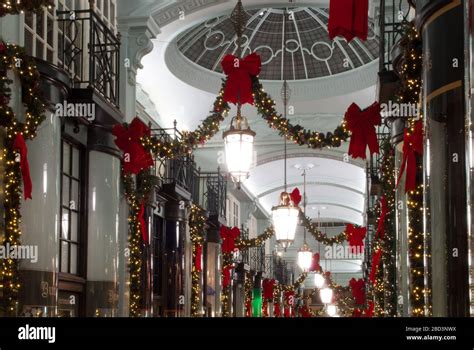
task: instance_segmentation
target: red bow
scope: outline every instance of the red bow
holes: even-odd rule
[[[313,254],[311,267],[310,270],[311,272],[315,271],[318,272],[321,270],[320,261],[320,254],[318,253],[314,253],[316,254]]]
[[[231,275],[232,265],[227,265],[229,266],[225,266],[222,271],[222,276],[223,278],[222,283],[224,288],[228,287],[230,284],[231,279]]]
[[[368,146],[371,154],[375,153],[379,153],[379,147],[377,139],[376,130],[375,126],[381,124],[380,105],[376,102],[362,111],[358,105],[354,103],[351,104],[345,114],[345,118],[348,128],[351,132],[351,136],[348,154],[352,156],[354,159],[359,158],[366,159],[366,147]]]
[[[330,40],[337,36],[342,36],[349,42],[355,37],[357,37],[364,41],[367,40],[368,32],[368,8],[369,10],[368,0],[331,0],[328,25],[328,29]]]
[[[136,117],[130,124],[128,128],[126,128],[121,124],[115,125],[112,131],[112,135],[116,136],[115,143],[120,150],[124,153],[124,158],[123,167],[125,172],[129,172],[137,175],[142,170],[148,168],[153,165],[153,160],[151,155],[142,145],[140,139],[144,136],[150,136],[150,130],[141,120]]]
[[[383,196],[381,200],[381,211],[378,222],[378,226],[376,232],[375,237],[383,239],[384,235],[384,224],[386,215],[388,210],[385,196]]]
[[[29,164],[27,156],[28,152],[26,144],[22,134],[17,133],[15,137],[13,145],[14,149],[19,151],[20,155],[20,166],[22,174],[23,183],[24,191],[24,199],[32,199],[31,192],[32,194],[32,182],[30,174]]]
[[[264,300],[272,300],[273,298],[273,293],[274,287],[276,282],[275,279],[264,279],[262,284],[263,290],[263,294]]]
[[[144,201],[142,201],[140,207],[138,215],[138,219],[140,223],[140,229],[143,241],[146,244],[148,244],[148,232],[146,223],[144,218],[145,212],[145,206]]]
[[[356,305],[360,305],[364,304],[365,300],[365,281],[362,279],[357,280],[354,278],[352,278],[349,283],[351,290],[353,298],[354,297]]]
[[[374,285],[375,285],[377,270],[378,270],[378,266],[380,262],[381,253],[381,249],[378,249],[374,255],[372,257],[371,271],[370,272],[369,279],[373,286]]]
[[[222,240],[222,252],[225,254],[233,253],[236,248],[235,244],[235,240],[239,237],[240,233],[240,230],[236,227],[230,228],[225,226],[221,226],[220,231],[220,236]]]
[[[403,153],[403,157],[400,172],[397,181],[397,187],[406,167],[405,192],[415,190],[416,186],[416,156],[417,154],[421,156],[423,155],[423,126],[421,120],[420,120],[415,123],[413,132],[411,132],[407,129],[405,129],[404,136]]]
[[[221,64],[224,72],[227,76],[227,80],[223,97],[224,101],[236,104],[239,103],[243,104],[248,103],[253,105],[254,101],[252,94],[252,82],[251,77],[256,76],[260,73],[261,65],[260,57],[255,53],[253,53],[240,60],[238,57],[231,55],[226,55],[223,59]]]
[[[364,242],[363,241],[366,235],[366,227],[355,227],[355,226],[351,224],[347,224],[346,227],[347,238],[350,246],[351,247],[353,252],[357,250],[355,248],[364,246]]]
[[[294,206],[298,206],[301,201],[302,197],[298,188],[295,188],[290,194],[290,199],[293,201],[294,205]]]
[[[200,244],[199,243],[196,247],[195,254],[195,268],[197,272],[201,272],[202,270],[202,245]]]

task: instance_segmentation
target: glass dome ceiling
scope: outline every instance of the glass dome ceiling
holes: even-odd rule
[[[369,22],[369,36],[367,41],[363,42],[357,39],[347,43],[344,39],[336,38],[333,42],[329,39],[327,27],[329,9],[306,7],[298,8],[270,8],[246,10],[248,20],[244,30],[242,50],[244,57],[252,52],[258,53],[262,60],[262,70],[259,79],[270,80],[297,80],[317,78],[329,76],[352,70],[371,62],[377,58],[379,41],[373,30],[374,22]],[[188,59],[202,67],[215,72],[222,73],[220,62],[226,54],[236,54],[237,48],[235,32],[229,14],[210,19],[187,30],[179,36],[176,43],[179,51]]]

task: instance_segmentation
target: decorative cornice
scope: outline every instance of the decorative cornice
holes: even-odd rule
[[[348,94],[363,89],[376,85],[378,66],[378,59],[377,59],[359,68],[346,72],[322,78],[310,79],[299,81],[292,81],[291,88],[294,96],[293,101],[307,101],[313,99],[319,99]],[[165,56],[165,62],[171,73],[184,82],[194,87],[210,93],[216,93],[221,85],[223,75],[206,69],[185,58],[179,51],[174,42],[171,42],[166,49]],[[279,96],[281,88],[281,82],[264,80],[263,83],[267,92],[273,96]]]

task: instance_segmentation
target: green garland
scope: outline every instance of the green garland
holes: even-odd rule
[[[262,234],[254,238],[250,239],[241,239],[240,237],[236,239],[236,247],[240,250],[248,249],[249,248],[254,247],[258,247],[265,243],[265,241],[271,238],[275,233],[273,227],[268,227]]]
[[[0,6],[0,17],[7,15],[16,15],[26,11],[31,12],[39,13],[44,7],[50,7],[48,8],[54,7],[54,0],[4,0]]]
[[[142,283],[141,279],[142,269],[142,249],[143,243],[140,220],[138,215],[141,203],[146,200],[147,196],[156,184],[155,177],[151,176],[147,171],[143,171],[138,174],[135,179],[131,174],[127,174],[122,171],[122,175],[125,191],[125,197],[130,209],[128,221],[129,223],[129,242],[130,260],[129,264],[130,272],[130,298],[129,313],[131,317],[136,317],[140,316],[140,306],[142,303],[142,298],[141,287]]]
[[[311,219],[303,214],[301,214],[302,225],[307,229],[318,242],[328,245],[340,244],[347,240],[347,234],[345,230],[337,235],[332,237],[327,237],[327,235],[318,230],[318,228],[312,223]]]
[[[325,147],[340,147],[342,143],[349,139],[350,133],[347,129],[344,120],[333,132],[329,132],[325,134],[321,132],[308,130],[299,125],[292,125],[288,119],[284,117],[276,111],[274,101],[264,90],[262,85],[257,77],[253,77],[252,86],[252,90],[254,95],[255,105],[259,113],[271,128],[279,131],[280,136],[285,137],[290,141],[301,146],[306,145],[313,149],[321,149]]]
[[[16,152],[13,147],[15,135],[20,134],[26,139],[32,140],[35,136],[38,128],[45,118],[45,106],[42,100],[40,86],[40,74],[37,69],[34,59],[27,55],[25,49],[16,45],[0,41],[0,126],[5,127],[7,138],[3,147],[3,154],[5,167],[4,171],[5,177],[4,182],[5,190],[4,195],[5,221],[6,225],[2,245],[8,243],[12,246],[21,245],[21,232],[20,227],[21,215],[20,211],[22,188],[20,163],[16,161]],[[20,287],[18,259],[2,259],[0,263],[1,268],[0,275],[0,290],[2,294],[1,306],[7,316],[15,316],[18,303],[18,295]],[[19,79],[22,89],[22,102],[25,107],[25,118],[24,123],[19,121],[13,110],[9,105],[11,94],[10,86],[12,82],[7,76],[7,71],[13,71]]]
[[[189,222],[190,237],[192,244],[192,259],[193,263],[192,270],[192,278],[191,301],[191,317],[199,317],[200,307],[202,304],[201,298],[202,292],[201,284],[202,272],[197,270],[195,264],[198,246],[203,246],[205,238],[205,227],[207,219],[204,209],[198,206],[193,204],[190,211]]]

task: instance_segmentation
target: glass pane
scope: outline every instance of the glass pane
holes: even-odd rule
[[[38,36],[43,37],[44,37],[44,31],[43,33],[44,27],[44,12],[40,10],[36,16],[36,32]]]
[[[69,235],[69,212],[70,211],[62,209],[61,228],[61,237],[64,239],[68,239]]]
[[[80,206],[79,197],[79,184],[76,180],[72,180],[71,183],[71,192],[70,205],[70,209],[75,210],[79,210]]]
[[[78,246],[74,244],[71,244],[70,249],[71,247],[70,266],[70,273],[73,274],[77,274],[78,260]]]
[[[79,173],[80,159],[79,154],[80,154],[78,149],[74,147],[72,147],[73,153],[73,158],[72,160],[73,164],[72,173],[73,177],[78,178],[79,178]]]
[[[25,47],[28,54],[28,55],[33,56],[33,35],[29,30],[25,30]]]
[[[61,269],[60,267],[61,272],[68,272],[68,263],[69,259],[68,248],[68,243],[66,242],[61,242]]]
[[[62,187],[62,204],[67,207],[69,207],[69,179],[67,176],[63,176]]]
[[[25,14],[25,24],[32,29],[33,29],[33,13],[29,11],[26,11]]]
[[[54,34],[54,21],[52,16],[47,16],[47,43],[52,46],[53,46]]]
[[[47,49],[47,61],[51,63],[53,63],[54,59],[54,51],[50,49]]]
[[[36,46],[35,57],[42,59],[43,59],[44,52],[44,48],[45,46],[43,42],[37,38],[36,41]]]
[[[64,142],[63,143],[63,164],[62,168],[64,173],[70,174],[70,146],[68,143]]]
[[[73,242],[78,242],[78,233],[79,229],[78,214],[74,212],[71,212],[71,231],[70,240],[75,241]]]

